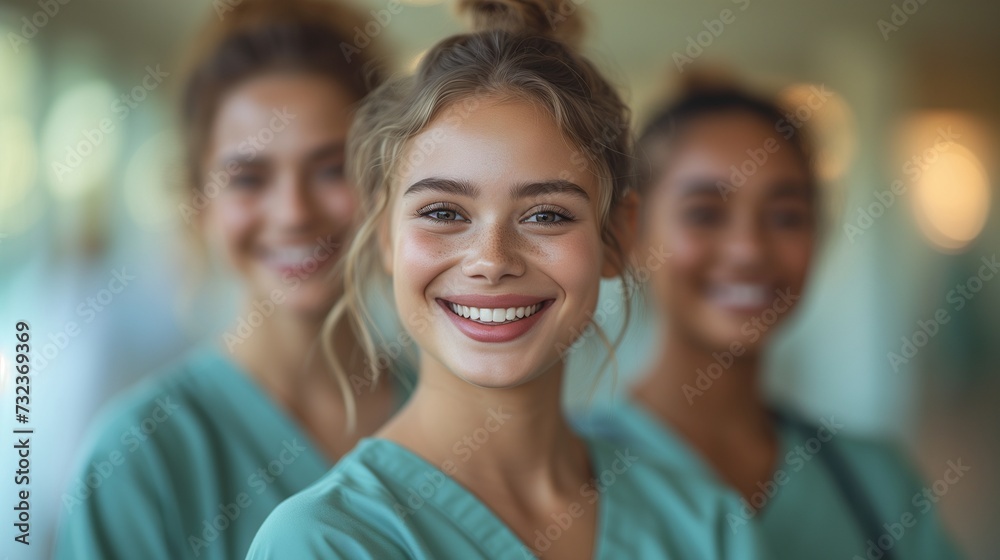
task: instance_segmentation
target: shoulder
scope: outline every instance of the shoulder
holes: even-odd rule
[[[597,404],[590,407],[573,410],[568,415],[570,422],[579,433],[612,442],[629,442],[642,439],[643,432],[647,432],[648,417],[640,410],[639,405],[629,400],[622,400]]]
[[[594,453],[602,456],[598,463],[600,470],[594,473],[596,481],[607,486],[620,480],[624,482],[624,490],[637,500],[648,502],[657,509],[684,511],[683,515],[691,515],[698,518],[715,517],[734,495],[731,491],[717,483],[711,476],[661,461],[658,457],[649,455],[638,449],[631,442],[610,440],[597,436],[589,435],[588,440]]]
[[[211,361],[206,361],[204,352],[192,351],[176,362],[156,372],[111,401],[102,411],[89,429],[78,458],[77,475],[67,490],[68,500],[89,498],[93,495],[110,499],[119,493],[138,493],[150,499],[154,494],[170,495],[169,485],[177,473],[188,470],[191,455],[200,454],[213,444],[207,439],[218,430],[209,426],[219,420],[212,410],[218,400],[219,386],[208,378],[218,373],[211,371]]]
[[[201,354],[193,351],[180,360],[156,372],[114,399],[101,411],[91,428],[84,447],[92,453],[117,450],[129,454],[168,443],[180,437],[196,435],[207,418],[211,417],[209,412],[216,386],[207,379],[213,373]]]
[[[791,421],[797,424],[807,452],[818,451],[827,447],[843,462],[845,466],[869,488],[881,490],[882,495],[892,491],[901,499],[919,490],[921,478],[901,446],[886,438],[851,433],[834,414],[815,421],[794,417]]]
[[[296,557],[360,559],[406,557],[395,533],[402,523],[397,511],[397,503],[392,492],[382,481],[378,473],[368,462],[367,451],[361,447],[342,458],[335,467],[313,485],[281,503],[267,518],[254,539],[248,558],[256,559]]]
[[[676,470],[706,471],[697,456],[693,454],[685,441],[681,438],[667,425],[660,421],[636,402],[627,399],[619,401],[597,405],[588,410],[574,412],[570,414],[570,422],[578,432],[586,436],[601,439],[619,446],[627,445],[647,463],[655,462]]]
[[[936,504],[950,486],[959,482],[971,468],[960,458],[945,461],[935,480],[926,481],[907,454],[899,444],[885,438],[856,435],[848,432],[831,416],[816,422],[804,422],[807,449],[812,438],[828,447],[838,456],[844,467],[869,498],[877,514],[884,521],[918,527],[905,542],[906,549],[934,558],[957,558],[961,557],[940,519]]]
[[[67,552],[69,546],[78,552],[88,545],[96,555],[114,556],[118,546],[140,550],[155,550],[162,547],[160,543],[150,541],[151,534],[141,529],[143,523],[156,523],[162,526],[177,518],[179,491],[191,454],[199,452],[194,442],[199,438],[201,422],[190,411],[201,406],[200,399],[209,398],[202,390],[198,362],[190,356],[159,371],[113,400],[103,410],[89,429],[74,471],[61,497],[63,507],[60,524],[60,552]]]
[[[593,483],[597,493],[608,496],[608,506],[616,510],[613,514],[629,518],[622,526],[628,528],[632,547],[648,546],[647,550],[658,550],[660,556],[676,555],[687,558],[762,558],[763,545],[756,526],[734,522],[734,513],[739,509],[739,498],[733,491],[721,485],[707,473],[662,462],[636,451],[628,443],[612,442],[589,436],[588,440],[595,454],[599,456]]]

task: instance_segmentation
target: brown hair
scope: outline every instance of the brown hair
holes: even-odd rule
[[[435,119],[464,102],[488,95],[515,97],[541,106],[577,149],[574,161],[597,176],[600,187],[599,206],[602,237],[628,286],[632,276],[609,216],[624,197],[634,180],[630,112],[613,87],[592,64],[563,40],[578,40],[582,27],[578,13],[562,14],[557,1],[495,0],[461,0],[458,5],[459,13],[469,17],[476,31],[444,39],[428,50],[415,73],[384,84],[363,102],[348,139],[347,169],[361,196],[364,220],[343,261],[345,292],[329,315],[324,330],[325,350],[344,392],[349,418],[353,422],[354,408],[350,379],[343,361],[331,351],[330,337],[339,324],[350,321],[370,362],[367,375],[377,382],[380,374],[373,331],[383,346],[385,341],[365,303],[366,289],[386,276],[378,265],[377,232],[392,199],[396,181],[409,141]],[[610,362],[615,349],[600,328],[595,330],[611,351]]]
[[[788,125],[789,116],[783,106],[777,102],[751,93],[733,84],[704,83],[691,80],[687,83],[680,96],[658,110],[648,122],[639,137],[638,148],[644,159],[638,184],[639,189],[643,191],[651,187],[660,177],[666,164],[668,145],[682,136],[687,129],[702,118],[722,114],[744,114],[752,116],[773,127],[789,145],[806,170],[812,186],[816,183],[813,161],[813,150],[806,130]]]
[[[361,101],[380,81],[381,54],[373,44],[359,50],[350,40],[350,29],[363,28],[366,22],[362,14],[346,4],[322,0],[242,0],[236,6],[217,14],[219,18],[205,27],[197,49],[193,52],[190,72],[182,91],[181,112],[189,187],[198,190],[202,179],[202,163],[216,112],[225,94],[243,81],[268,72],[297,71],[329,77]]]
[[[685,83],[680,96],[660,108],[647,123],[640,134],[637,146],[642,161],[637,185],[641,196],[647,196],[664,174],[674,145],[688,129],[707,117],[722,115],[748,115],[771,127],[790,148],[805,170],[816,219],[815,231],[822,236],[826,227],[823,210],[830,205],[816,172],[814,147],[809,128],[795,121],[790,111],[779,101],[752,93],[733,83],[700,80],[696,75]],[[639,224],[646,224],[644,215]]]

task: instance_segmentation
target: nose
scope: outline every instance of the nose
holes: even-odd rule
[[[750,271],[755,271],[763,266],[767,252],[766,240],[759,222],[747,216],[742,219],[734,220],[726,233],[723,250],[725,258],[732,264],[739,268]]]
[[[277,177],[277,183],[268,202],[268,213],[276,226],[282,229],[295,231],[306,230],[312,226],[315,218],[315,203],[311,198],[306,181],[296,173],[286,173]]]
[[[489,226],[477,234],[471,243],[467,257],[462,266],[462,270],[465,275],[472,278],[482,278],[492,285],[498,284],[507,277],[519,277],[523,275],[526,267],[521,250],[522,241],[510,225],[497,223]]]

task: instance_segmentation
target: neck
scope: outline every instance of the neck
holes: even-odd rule
[[[380,435],[403,444],[469,487],[486,484],[509,491],[514,495],[523,495],[527,491],[563,491],[580,487],[577,482],[589,476],[589,463],[585,444],[570,428],[561,411],[563,366],[561,362],[535,379],[514,388],[486,388],[473,385],[461,379],[425,353],[421,360],[420,381],[408,404]]]
[[[264,319],[241,344],[236,344],[231,351],[234,359],[276,398],[289,404],[294,403],[298,395],[313,389],[318,385],[334,388],[335,383],[323,356],[320,340],[323,317],[309,316],[278,308],[272,315]],[[346,341],[343,336],[337,336],[334,343],[336,352],[352,347],[353,337]],[[242,316],[247,317],[252,308],[246,307]]]
[[[736,349],[742,353],[738,357],[733,351],[712,349],[686,337],[675,329],[667,329],[666,343],[652,370],[633,390],[634,397],[658,416],[672,423],[685,432],[755,432],[759,434],[769,433],[772,424],[768,407],[759,390],[762,361],[760,353],[742,346]]]

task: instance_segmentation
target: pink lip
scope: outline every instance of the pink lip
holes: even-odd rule
[[[542,308],[530,317],[509,323],[493,325],[480,323],[457,315],[450,308],[445,300],[437,299],[438,303],[455,326],[464,334],[470,338],[479,342],[498,343],[513,341],[528,332],[537,322],[550,306],[551,300],[545,300]],[[539,303],[538,297],[526,299],[522,296],[494,296],[495,299],[487,299],[491,296],[467,296],[447,300],[462,305],[481,307],[517,307]],[[520,299],[503,299],[505,298],[522,298]]]
[[[753,307],[749,307],[729,306],[716,303],[713,303],[716,307],[725,312],[740,315],[755,315],[767,309],[767,306]]]

